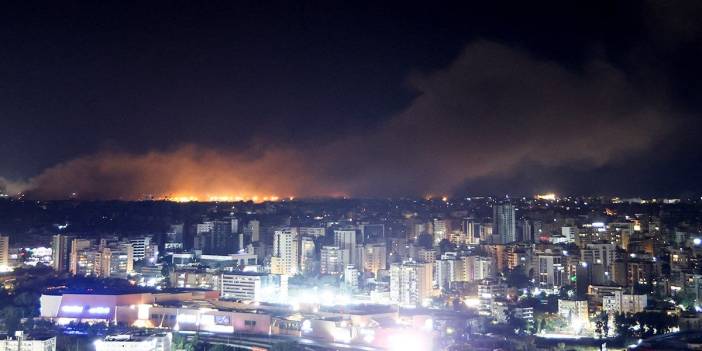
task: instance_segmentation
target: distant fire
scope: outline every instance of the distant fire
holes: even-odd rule
[[[548,193],[544,194],[539,194],[535,196],[537,200],[538,199],[541,200],[554,201],[557,199],[556,194],[552,193]]]
[[[177,195],[173,196],[168,196],[161,198],[164,200],[182,203],[193,202],[234,202],[251,201],[256,203],[273,201],[272,202],[280,201],[280,197],[274,195],[266,196],[261,196],[255,195],[247,196],[239,195],[235,196],[229,195],[208,195],[204,196],[186,195]],[[293,196],[288,198],[292,200]]]

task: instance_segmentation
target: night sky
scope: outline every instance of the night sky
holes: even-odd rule
[[[79,199],[195,196],[396,196],[460,194],[530,194],[546,191],[577,195],[699,196],[702,192],[702,120],[702,1],[631,1],[477,2],[459,7],[429,2],[416,6],[405,3],[223,1],[219,2],[72,1],[50,2],[19,1],[0,5],[0,178],[8,193],[25,192],[30,198],[59,199],[76,193]]]

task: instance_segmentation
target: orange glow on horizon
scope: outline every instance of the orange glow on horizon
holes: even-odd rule
[[[216,195],[207,195],[201,196],[193,195],[177,194],[179,195],[165,196],[159,199],[180,203],[195,202],[241,202],[252,201],[256,203],[269,202],[269,201],[274,202],[280,201],[280,197],[275,195],[266,196],[252,195],[222,195],[218,194]]]

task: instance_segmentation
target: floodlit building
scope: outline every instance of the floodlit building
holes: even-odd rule
[[[197,300],[216,299],[219,295],[219,291],[191,290],[183,291],[156,293],[125,292],[111,291],[71,292],[54,292],[41,295],[40,300],[40,317],[61,324],[67,324],[71,322],[114,322],[119,316],[116,310],[119,306],[136,311],[136,306],[167,302],[171,303]]]
[[[9,242],[9,236],[0,236],[0,272],[7,271],[10,269],[10,265]]]
[[[570,325],[573,326],[580,324],[584,324],[589,321],[588,302],[587,300],[566,300],[558,299],[558,314],[567,320]]]
[[[315,245],[314,241],[312,237],[302,236],[300,240],[300,272],[306,272],[310,271],[313,267],[314,262],[315,258]]]
[[[321,227],[299,227],[298,230],[299,235],[304,236],[309,236],[317,238],[317,237],[321,237],[325,236],[326,232],[325,228]]]
[[[17,331],[14,338],[0,339],[0,351],[56,351],[56,337],[44,338],[27,338],[21,331]]]
[[[343,258],[344,262],[343,267],[347,265],[352,264],[358,267],[357,251],[356,240],[356,230],[352,229],[348,229],[344,230],[334,230],[334,245],[343,251]]]
[[[298,252],[299,238],[296,228],[285,228],[287,229],[276,230],[274,234],[273,255],[271,261],[271,273],[275,274],[296,275],[299,271],[299,256]]]
[[[604,311],[615,313],[627,313],[625,314],[643,312],[648,303],[646,294],[625,294],[621,291],[614,291],[612,295],[604,296],[602,305]]]
[[[157,334],[140,335],[138,334],[130,334],[106,336],[104,339],[95,341],[94,346],[96,351],[171,351],[172,345],[172,337],[171,333],[159,333]]]
[[[254,219],[249,221],[244,229],[244,233],[248,235],[251,239],[251,242],[258,242],[260,239],[260,221]]]
[[[449,235],[451,226],[450,225],[450,221],[445,219],[435,219],[432,221],[433,229],[433,235],[434,243],[438,243],[442,240],[449,239]]]
[[[257,301],[285,301],[288,293],[287,284],[287,276],[281,275],[251,272],[235,272],[233,273],[223,273],[221,276],[221,297],[235,299]]]
[[[432,263],[423,263],[408,261],[403,263],[391,265],[390,272],[390,300],[401,305],[420,305],[426,299],[432,297],[433,293],[433,270]]]
[[[503,204],[493,206],[493,233],[496,237],[495,243],[502,244],[513,243],[516,239],[515,206],[511,204]]]
[[[387,269],[387,248],[385,243],[373,243],[369,244],[364,244],[362,248],[361,254],[361,258],[363,271],[372,273],[377,277],[378,271]]]
[[[323,246],[320,252],[320,273],[323,274],[333,275],[337,275],[342,273],[344,268],[344,255],[346,252],[342,250],[335,246]]]
[[[146,255],[147,247],[151,245],[151,236],[143,236],[145,237],[130,239],[130,243],[132,244],[133,248],[133,257],[135,261],[139,261],[145,259]]]
[[[55,271],[60,272],[64,272],[69,270],[70,265],[69,265],[71,254],[71,245],[74,238],[69,236],[58,234],[52,236],[52,251],[53,261],[52,266]]]
[[[354,290],[358,288],[359,286],[359,272],[357,268],[356,270],[356,267],[352,265],[347,265],[344,271],[344,282],[346,286]]]
[[[463,270],[463,276],[462,281],[472,282],[481,280],[489,278],[492,274],[494,270],[493,263],[492,259],[490,257],[474,256],[465,256],[460,258],[463,262],[462,266]]]
[[[93,274],[95,267],[95,262],[97,253],[93,250],[89,250],[92,245],[92,241],[85,239],[79,239],[77,238],[72,240],[71,244],[69,272],[74,275],[82,274],[85,275]]]

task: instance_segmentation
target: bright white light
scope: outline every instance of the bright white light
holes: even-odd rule
[[[374,341],[375,337],[375,331],[371,329],[362,329],[361,328],[360,333],[363,337],[363,341],[366,343],[370,344]]]
[[[310,320],[304,320],[301,326],[301,331],[304,333],[310,333],[313,331]]]
[[[389,351],[422,351],[426,350],[426,346],[422,341],[420,336],[407,332],[400,332],[389,337]]]
[[[701,243],[702,245],[702,239],[700,238],[694,238],[693,240],[693,244],[699,246]]]
[[[177,322],[182,323],[196,323],[197,321],[197,316],[193,314],[179,314],[177,317]]]
[[[581,262],[580,265],[584,268],[586,268],[588,266],[587,262]]]
[[[62,306],[61,310],[66,313],[82,313],[83,311],[83,307],[81,306],[68,305],[66,306]]]
[[[141,304],[139,305],[138,306],[138,316],[137,318],[141,320],[145,320],[149,319],[150,305],[145,304]]]
[[[332,330],[332,335],[335,342],[349,343],[351,340],[350,330],[345,328],[336,328]]]
[[[476,308],[479,306],[480,302],[481,301],[477,298],[466,298],[464,301],[465,305],[470,308]]]
[[[93,314],[109,314],[110,312],[110,308],[108,307],[92,307],[88,309],[88,313]]]

